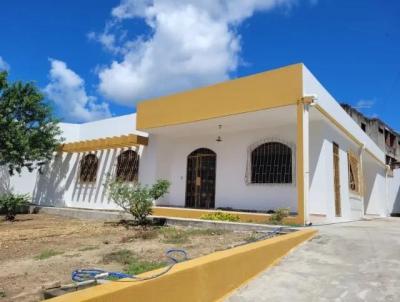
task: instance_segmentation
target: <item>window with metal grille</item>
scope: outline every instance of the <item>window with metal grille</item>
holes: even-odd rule
[[[251,183],[292,183],[292,149],[283,143],[275,142],[269,142],[261,145],[254,149],[251,154]]]
[[[127,151],[123,151],[118,157],[117,160],[116,179],[120,181],[124,181],[131,182],[136,181],[138,180],[139,158],[138,153],[133,150],[125,150]]]
[[[82,159],[80,163],[80,182],[85,183],[91,183],[96,182],[96,178],[98,166],[98,159],[95,154],[86,154]]]
[[[355,155],[349,151],[348,156],[348,160],[349,180],[349,186],[350,190],[354,192],[354,193],[361,194],[361,185],[359,163],[359,158]]]

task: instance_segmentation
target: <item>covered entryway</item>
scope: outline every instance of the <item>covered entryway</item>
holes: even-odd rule
[[[209,149],[205,148],[201,148],[190,153],[187,159],[186,197],[185,207],[200,208],[206,209],[215,207],[215,189],[216,167],[216,153]]]

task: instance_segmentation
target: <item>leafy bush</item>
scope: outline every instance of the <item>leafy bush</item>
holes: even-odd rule
[[[226,221],[235,222],[240,220],[240,217],[237,215],[224,212],[213,212],[215,213],[210,213],[202,215],[200,218],[201,219],[207,220],[222,221]]]
[[[109,195],[113,201],[125,211],[131,214],[135,219],[139,225],[145,225],[147,222],[147,216],[152,213],[153,200],[157,199],[168,193],[168,189],[171,183],[165,180],[158,180],[156,184],[149,188],[148,186],[143,186],[138,183],[129,183],[116,180],[116,181],[107,182],[106,186],[109,192]]]
[[[282,224],[284,219],[285,218],[289,216],[290,210],[289,208],[277,208],[273,214],[272,214],[270,219],[269,222],[273,224]]]
[[[160,198],[166,194],[167,193],[170,186],[170,182],[167,180],[159,179],[161,180],[157,180],[157,181],[150,189],[150,194],[154,200],[156,200]]]
[[[1,195],[0,196],[0,211],[5,212],[5,216],[6,220],[13,221],[14,221],[19,209],[29,203],[29,196],[25,194],[16,194],[12,193],[8,192],[10,193],[5,193]]]

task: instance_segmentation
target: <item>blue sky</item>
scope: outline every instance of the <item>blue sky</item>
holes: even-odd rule
[[[352,104],[368,115],[379,117],[400,131],[400,2],[395,0],[248,0],[206,0],[202,1],[188,0],[61,1],[31,1],[14,0],[3,2],[0,14],[0,67],[9,69],[11,80],[35,81],[53,104],[57,115],[65,121],[80,122],[133,112],[138,100],[238,77],[302,61],[338,100]]]

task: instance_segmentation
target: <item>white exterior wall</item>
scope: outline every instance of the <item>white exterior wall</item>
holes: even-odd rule
[[[347,153],[350,149],[353,153],[359,154],[360,148],[340,132],[337,128],[323,120],[314,120],[310,122],[310,182],[309,205],[309,213],[326,215],[328,220],[336,220],[335,213],[334,171],[333,160],[333,142],[339,145],[339,165],[340,185],[341,207],[341,219],[357,219],[362,217],[362,198],[352,193],[349,189],[348,180],[349,182]]]
[[[388,213],[395,214],[397,215],[400,214],[400,168],[393,170],[393,176],[388,176],[387,179],[387,197],[388,195],[387,204],[387,209]]]
[[[215,141],[216,134],[176,139],[164,138],[154,135],[149,137],[151,142],[144,152],[153,154],[146,159],[142,159],[156,164],[156,167],[152,167],[151,171],[140,171],[141,182],[146,183],[154,182],[158,178],[165,178],[171,181],[170,193],[164,199],[160,200],[159,204],[185,207],[187,156],[193,151],[199,148],[209,148],[217,154],[216,173],[216,186],[215,207],[230,207],[238,209],[261,210],[267,210],[282,207],[289,207],[292,212],[297,212],[297,193],[295,184],[246,184],[245,180],[248,150],[249,146],[264,139],[277,139],[292,146],[296,145],[296,127],[288,125],[283,127],[238,132],[222,135],[223,141],[219,143]],[[293,169],[293,180],[297,179],[295,169]],[[295,164],[295,147],[292,150]],[[146,170],[150,166],[146,163]]]
[[[44,169],[44,173],[38,177],[33,192],[33,202],[40,205],[57,206],[64,206],[82,208],[105,209],[115,209],[119,208],[109,200],[104,187],[108,175],[114,177],[117,160],[117,156],[125,149],[119,148],[120,149],[99,150],[94,152],[99,160],[99,165],[97,173],[97,178],[95,183],[79,183],[79,163],[85,153],[64,153],[60,156],[58,156]],[[138,149],[139,156],[143,149]]]
[[[365,153],[363,162],[364,178],[364,202],[365,214],[377,215],[382,216],[386,216],[390,215],[386,202],[388,197],[387,193],[386,184],[386,168],[381,165],[374,160],[371,156]]]
[[[347,152],[350,148],[355,154],[361,154],[361,147],[357,145],[347,135],[331,122],[324,118],[324,126],[316,126],[311,130],[310,157],[316,160],[314,171],[314,175],[310,175],[310,213],[327,215],[328,219],[335,219],[333,172],[333,150],[332,141],[336,142],[340,148],[339,156],[340,160],[341,206],[343,219],[353,219],[360,218],[363,214],[388,215],[387,206],[386,181],[384,168],[385,157],[384,153],[341,107],[304,65],[303,67],[303,83],[304,95],[316,95],[318,105],[332,116],[335,120],[364,145],[365,149],[362,153],[362,159],[365,193],[363,199],[349,191],[348,180]],[[320,148],[321,152],[317,160],[318,152],[315,148]],[[376,158],[369,155],[366,151],[372,153]],[[310,173],[312,174],[312,167],[310,162]],[[318,110],[314,107],[309,110]]]
[[[79,162],[85,153],[63,153],[55,157],[44,169],[42,175],[35,171],[30,173],[25,170],[20,175],[16,175],[10,178],[4,166],[0,177],[1,181],[0,192],[6,186],[13,188],[15,192],[22,193],[30,193],[32,196],[32,202],[42,205],[61,206],[66,206],[84,208],[107,209],[117,209],[116,205],[108,200],[104,190],[104,183],[109,174],[113,175],[116,167],[117,157],[123,149],[112,149],[108,150],[99,150],[94,152],[99,160],[99,165],[96,183],[90,184],[81,184],[79,181]],[[77,124],[59,123],[65,142],[69,142],[116,136],[131,134],[133,133],[147,136],[147,134],[136,130],[136,113],[118,117],[82,124]],[[143,151],[143,147],[138,148],[133,148],[141,155]]]

